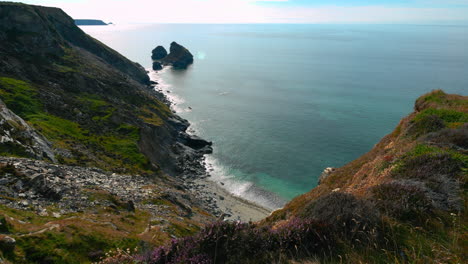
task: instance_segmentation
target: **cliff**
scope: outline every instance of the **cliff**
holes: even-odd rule
[[[422,96],[415,102],[415,112],[402,119],[394,131],[385,137],[369,152],[340,168],[325,170],[317,187],[291,201],[283,208],[276,211],[259,223],[218,222],[207,226],[195,235],[177,240],[165,247],[157,248],[145,256],[145,263],[184,263],[193,260],[197,263],[463,263],[467,258],[465,249],[467,220],[466,214],[468,163],[468,97],[448,94],[438,90]],[[116,256],[108,258],[106,263],[115,263]]]
[[[13,3],[0,2],[0,148],[1,152],[0,165],[0,263],[6,258],[13,263],[80,263],[99,260],[107,250],[117,247],[128,247],[158,245],[173,238],[192,233],[214,218],[211,213],[216,213],[215,205],[198,201],[185,186],[181,178],[194,177],[205,172],[200,162],[203,154],[211,151],[210,143],[185,133],[189,123],[173,114],[166,103],[163,95],[155,92],[143,67],[129,60],[83,32],[68,15],[59,9]],[[202,145],[191,146],[194,140]]]

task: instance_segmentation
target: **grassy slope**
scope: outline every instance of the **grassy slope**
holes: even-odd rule
[[[370,201],[378,207],[383,234],[386,245],[375,248],[364,247],[354,250],[352,241],[343,241],[343,249],[340,253],[350,262],[395,262],[426,263],[434,261],[436,263],[460,263],[466,258],[467,220],[466,213],[468,156],[466,150],[468,111],[468,98],[464,96],[445,94],[441,89],[422,96],[415,103],[415,112],[403,119],[394,131],[382,139],[370,152],[336,170],[319,185],[310,192],[295,198],[282,209],[275,212],[263,222],[268,224],[280,226],[292,218],[299,216],[314,217],[306,214],[308,209],[321,197],[325,197],[334,191],[349,193],[361,199]],[[461,199],[457,205],[433,207],[428,191],[441,195],[442,199]],[[440,190],[448,186],[454,187],[446,190]],[[454,182],[458,184],[448,185]]]
[[[160,164],[150,161],[139,149],[141,129],[165,127],[167,118],[172,115],[169,108],[151,95],[140,82],[146,75],[127,65],[129,61],[121,55],[81,32],[70,18],[60,10],[34,7],[20,4],[2,3],[0,7],[13,6],[5,15],[23,21],[30,16],[32,21],[45,27],[44,35],[28,31],[28,24],[6,34],[5,50],[0,50],[6,56],[0,71],[0,97],[11,110],[24,119],[52,142],[57,150],[57,159],[64,164],[97,167],[108,171],[156,176],[157,185],[148,187],[161,190],[161,195],[168,191],[173,191],[175,187],[165,180],[159,168]],[[210,215],[196,208],[192,208],[195,216],[191,218],[181,218],[178,207],[166,199],[156,197],[147,203],[165,204],[159,219],[139,209],[134,213],[119,209],[119,197],[91,189],[87,198],[112,201],[118,208],[98,207],[94,210],[58,217],[41,216],[30,210],[16,210],[0,206],[0,221],[7,223],[8,229],[0,231],[0,236],[6,234],[18,240],[14,252],[0,247],[0,258],[5,257],[13,263],[84,263],[97,260],[109,249],[117,247],[132,248],[145,242],[149,245],[158,245],[168,241],[172,235],[179,236],[190,234],[197,230]],[[37,47],[48,46],[54,54],[45,53],[31,43],[37,43]],[[25,156],[24,152],[18,150],[14,154],[11,149],[4,155]],[[58,212],[59,208],[48,208],[48,212]],[[131,79],[121,71],[133,74]],[[11,197],[1,197],[7,199],[15,199]]]

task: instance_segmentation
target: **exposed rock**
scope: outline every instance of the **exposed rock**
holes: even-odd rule
[[[154,60],[160,60],[166,57],[168,54],[166,50],[163,46],[157,46],[156,48],[152,50],[152,54],[151,58]]]
[[[0,235],[0,250],[7,252],[9,252],[13,251],[16,245],[16,240],[13,238],[9,236],[4,235]]]
[[[88,56],[93,55],[99,57],[102,61],[111,65],[119,71],[134,80],[141,83],[149,83],[149,78],[143,69],[143,71],[134,63],[83,32],[75,23],[73,19],[60,9],[28,5],[20,5],[12,3],[2,3],[0,6],[0,33],[0,44],[1,42],[0,52],[5,54],[16,53],[24,57],[33,56],[39,61],[49,61],[56,56],[63,56],[64,52],[63,47],[78,48],[82,51],[86,51]],[[17,68],[19,61],[15,59],[7,57],[3,57],[0,61],[0,68],[3,71],[12,71],[25,77],[36,74],[42,70],[33,64],[27,65],[27,67]]]
[[[334,171],[335,171],[336,168],[330,167],[328,167],[325,169],[324,170],[320,176],[318,181],[318,185],[320,185],[323,181],[326,178]]]
[[[194,149],[198,150],[203,149],[212,145],[212,142],[207,141],[197,136],[190,135],[186,134],[182,134],[181,137],[181,142],[187,146]]]
[[[170,53],[163,59],[160,61],[165,65],[171,65],[176,69],[186,69],[189,65],[193,63],[193,55],[184,47],[175,42],[172,42],[170,48]]]
[[[156,70],[161,70],[163,68],[160,62],[155,61],[154,63],[153,61],[152,68],[153,70],[158,71]]]
[[[45,137],[40,134],[20,117],[8,109],[6,105],[0,99],[0,147],[3,152],[11,153],[16,155],[32,157],[38,159],[47,159],[56,162],[54,152],[52,149],[52,145]]]

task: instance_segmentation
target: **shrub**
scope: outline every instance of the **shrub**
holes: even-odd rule
[[[434,153],[429,152],[424,154],[414,156],[410,153],[403,158],[402,164],[395,169],[392,173],[392,176],[396,178],[417,179],[427,181],[438,181],[441,175],[449,176],[449,178],[456,178],[456,176],[460,174],[464,165],[462,161],[453,157],[453,156],[448,153]]]
[[[12,228],[10,224],[6,219],[5,217],[0,215],[0,234],[4,234],[9,233]]]
[[[433,208],[431,200],[428,196],[424,186],[420,183],[416,182],[393,181],[393,182],[378,185],[371,190],[376,206],[382,213],[404,221],[409,221],[415,223],[420,223],[424,222],[426,216],[430,215]]]
[[[446,127],[443,120],[437,115],[423,115],[419,117],[417,116],[414,120],[410,125],[407,133],[416,137],[422,135],[432,132],[434,132],[442,129]]]
[[[331,238],[325,226],[316,221],[308,219],[294,219],[276,230],[256,226],[250,223],[230,222],[218,222],[206,227],[196,235],[172,241],[170,245],[158,248],[146,254],[138,256],[135,259],[143,263],[157,264],[184,263],[202,264],[209,263],[270,263],[283,257],[292,258],[329,253]]]
[[[468,147],[468,124],[466,124],[460,128],[456,129],[448,129],[450,128],[443,129],[437,132],[427,134],[422,140],[431,143],[435,142],[438,146],[445,147],[449,147],[455,149],[460,149],[458,148],[467,149]]]
[[[301,217],[309,219],[314,219],[329,224],[333,232],[344,238],[352,241],[357,239],[362,242],[370,242],[375,240],[378,235],[380,220],[379,213],[372,203],[366,200],[359,199],[350,194],[339,192],[334,192],[328,195],[323,196],[307,205],[302,212]]]

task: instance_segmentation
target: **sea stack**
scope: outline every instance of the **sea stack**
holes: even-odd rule
[[[176,69],[186,69],[189,65],[193,63],[193,55],[184,47],[175,42],[172,42],[170,47],[170,51],[169,55],[162,59],[162,63],[167,65],[171,65]]]
[[[156,48],[152,50],[152,54],[151,58],[153,59],[153,70],[161,70],[163,66],[172,65],[174,69],[186,69],[189,65],[193,63],[193,56],[188,49],[179,44],[175,42],[172,42],[170,48],[170,52],[168,55],[165,48],[161,46],[157,46]]]
[[[162,46],[157,46],[156,48],[152,50],[152,54],[151,58],[154,60],[160,60],[166,57],[168,53],[167,53],[166,49]]]

